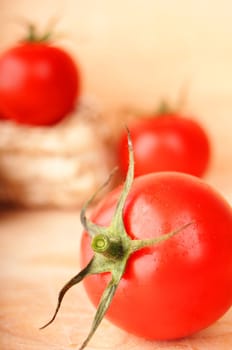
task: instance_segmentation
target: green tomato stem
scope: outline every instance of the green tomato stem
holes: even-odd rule
[[[118,259],[122,257],[123,255],[123,246],[120,237],[110,237],[105,234],[99,234],[95,236],[94,236],[91,243],[91,246],[94,252],[102,254],[106,257],[114,259]]]
[[[26,42],[37,43],[48,42],[50,39],[52,35],[51,31],[48,31],[42,35],[39,35],[38,33],[35,25],[31,23],[29,23],[28,26],[28,33],[26,37],[23,41]]]
[[[126,268],[129,257],[135,252],[145,247],[153,246],[170,239],[192,223],[187,223],[173,231],[151,239],[138,240],[130,238],[124,225],[123,214],[126,201],[133,183],[134,173],[134,164],[133,149],[129,131],[127,128],[128,136],[129,164],[127,176],[120,196],[116,205],[112,220],[109,226],[100,226],[87,219],[85,214],[88,207],[102,188],[107,184],[109,180],[102,186],[95,193],[86,203],[81,211],[80,218],[85,229],[89,234],[91,238],[91,245],[94,254],[92,259],[87,266],[66,284],[62,289],[59,294],[57,307],[52,318],[43,328],[50,324],[55,318],[57,314],[64,296],[67,291],[74,285],[80,282],[87,276],[93,274],[98,274],[108,272],[111,274],[111,279],[108,285],[102,295],[90,330],[85,340],[82,344],[79,350],[83,350],[91,339],[106,313],[111,304],[113,298]]]

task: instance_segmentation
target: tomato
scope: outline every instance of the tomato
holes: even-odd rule
[[[129,257],[126,268],[110,306],[106,314],[107,318],[121,328],[129,332],[147,339],[174,339],[188,336],[212,324],[228,310],[232,303],[232,210],[228,203],[213,189],[199,178],[187,174],[175,172],[160,172],[137,177],[134,182],[127,198],[123,212],[123,219],[127,235],[133,240],[154,238],[176,229],[187,222],[192,223],[174,236],[162,243],[140,249]],[[121,190],[120,186],[105,197],[96,208],[92,216],[92,222],[105,227],[110,224]],[[88,295],[93,304],[97,306],[101,296],[111,278],[110,273],[106,272],[87,276],[83,282]],[[91,237],[84,231],[81,243],[81,264],[83,268],[92,259]]]
[[[196,121],[176,113],[171,113],[149,118],[140,118],[129,125],[129,127],[134,148],[135,166],[135,176],[146,174],[151,172],[164,171],[177,171],[187,173],[201,177],[206,171],[208,167],[210,158],[210,145],[209,138],[202,126]],[[127,140],[126,131],[120,135],[117,150],[119,167],[123,175],[127,173],[128,163]]]
[[[19,123],[33,125],[52,125],[59,121],[72,111],[80,95],[80,71],[75,62],[65,50],[51,45],[47,42],[33,41],[24,41],[24,42],[10,49],[1,55],[0,60],[0,113],[6,119],[12,120]]]
[[[132,142],[128,130],[129,166],[125,183],[106,195],[95,209],[90,220],[86,216],[86,210],[98,194],[99,190],[88,200],[81,210],[80,218],[84,228],[80,247],[81,271],[63,286],[59,294],[57,307],[51,320],[42,327],[43,329],[54,321],[64,296],[71,287],[83,280],[88,296],[97,309],[90,331],[79,349],[83,350],[94,334],[104,316],[121,328],[143,338],[157,340],[170,340],[188,336],[207,327],[220,318],[232,306],[232,209],[222,196],[200,178],[179,172],[162,172],[152,173],[134,178],[134,162]]]

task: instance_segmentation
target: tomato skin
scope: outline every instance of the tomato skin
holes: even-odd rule
[[[134,149],[135,167],[135,176],[143,175],[151,172],[166,171],[177,171],[187,173],[201,177],[206,171],[209,165],[210,153],[210,146],[209,139],[206,133],[200,125],[195,120],[175,114],[168,114],[159,116],[141,119],[134,121],[129,127]],[[126,175],[128,164],[127,135],[125,131],[119,139],[118,148],[118,160],[120,169],[123,175]]]
[[[75,104],[79,97],[81,85],[80,82],[80,73],[78,68],[69,54],[62,49],[42,42],[25,42],[8,50],[0,58],[0,112],[5,118],[19,123],[33,125],[52,125],[59,121],[74,108]]]
[[[133,185],[126,203],[123,215],[127,233],[131,238],[140,239],[155,237],[180,227],[188,222],[194,223],[170,239],[159,245],[142,249],[131,256],[106,317],[119,327],[133,334],[149,339],[176,339],[190,335],[212,324],[228,310],[232,303],[232,213],[231,208],[219,194],[198,178],[186,174],[171,172],[149,174],[136,178]],[[104,226],[110,223],[121,188],[120,187],[107,195],[95,210],[92,220],[97,223]],[[102,293],[110,279],[109,273],[88,276],[83,282],[91,302],[96,306]],[[81,243],[81,266],[86,266],[93,254],[91,249],[89,236],[84,231]]]

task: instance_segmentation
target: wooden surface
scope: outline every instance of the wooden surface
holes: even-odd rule
[[[82,229],[80,225],[78,211],[73,210],[65,211],[31,211],[15,210],[9,211],[3,210],[0,216],[0,305],[0,350],[60,350],[77,349],[85,337],[89,329],[94,312],[93,308],[86,295],[82,285],[77,286],[68,292],[65,298],[59,314],[55,322],[45,330],[38,330],[50,317],[55,307],[58,292],[65,282],[79,270],[79,241]],[[190,338],[174,342],[150,342],[130,335],[104,320],[87,349],[111,349],[125,350],[130,349],[137,350],[141,349],[150,350],[232,350],[232,308],[226,315],[212,326]],[[220,183],[220,177],[215,177],[215,182]],[[226,192],[226,186],[220,188]]]

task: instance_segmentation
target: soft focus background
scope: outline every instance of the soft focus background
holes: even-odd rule
[[[213,146],[213,158],[205,180],[214,185],[232,204],[232,159],[231,155],[232,143],[232,3],[228,0],[212,1],[188,0],[155,0],[107,0],[0,0],[0,52],[9,47],[26,34],[24,23],[33,22],[43,31],[49,22],[57,21],[54,31],[58,33],[57,43],[68,49],[79,63],[82,68],[84,87],[84,92],[97,100],[107,118],[117,118],[117,112],[125,108],[133,108],[146,111],[154,111],[161,98],[166,97],[174,102],[178,99],[179,92],[184,89],[188,92],[184,109],[201,122],[209,132]],[[46,321],[54,307],[58,290],[69,277],[78,270],[78,253],[81,228],[79,223],[78,210],[71,210],[26,210],[2,211],[0,217],[0,276],[1,280],[0,303],[0,350],[71,349],[85,336],[93,314],[93,310],[81,286],[67,296],[62,313],[56,324],[42,332],[37,329]],[[105,347],[112,350],[116,345],[118,349],[213,350],[229,350],[232,346],[232,317],[230,311],[224,318],[211,328],[188,340],[165,344],[145,342],[134,337],[129,336],[105,321],[87,349],[103,349],[102,339],[105,335]],[[118,117],[120,123],[121,117],[119,112]]]
[[[232,7],[229,0],[213,1],[175,0],[171,1],[127,0],[114,1],[110,0],[42,0],[38,1],[20,0],[1,0],[0,20],[1,24],[0,39],[0,50],[7,48],[25,35],[25,22],[33,22],[43,31],[49,22],[56,22],[55,29],[58,35],[57,42],[70,51],[81,65],[84,82],[84,92],[95,97],[110,114],[116,110],[129,107],[152,111],[163,97],[176,101],[181,89],[187,90],[186,110],[201,120],[202,124],[206,125],[213,140],[214,148],[214,167],[223,171],[230,161],[230,150],[232,103]]]
[[[183,84],[189,83],[191,103],[199,113],[205,115],[207,111],[200,108],[213,106],[214,101],[224,98],[223,106],[231,96],[232,80],[231,62],[232,50],[231,37],[232,33],[231,16],[231,6],[228,0],[216,1],[172,0],[174,1],[124,0],[115,1],[107,0],[42,0],[38,1],[20,0],[1,0],[1,8],[0,17],[1,23],[0,44],[2,50],[22,37],[24,32],[23,22],[29,21],[37,24],[43,29],[51,19],[57,19],[55,30],[63,36],[62,42],[65,46],[70,48],[82,66],[85,76],[85,86],[86,90],[98,96],[107,106],[114,107],[121,103],[130,103],[137,106],[153,107],[157,99],[167,95],[174,98]],[[211,120],[217,116],[213,115]]]

